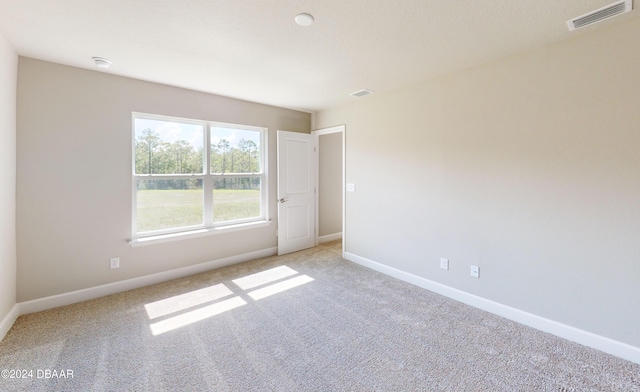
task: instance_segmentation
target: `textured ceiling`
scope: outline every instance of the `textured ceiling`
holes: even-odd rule
[[[349,93],[366,87],[380,93],[414,82],[436,77],[559,41],[635,17],[637,11],[570,33],[564,23],[569,19],[609,4],[615,0],[394,0],[50,0],[0,0],[0,31],[13,45],[20,55],[88,69],[96,69],[91,58],[97,56],[108,58],[114,65],[105,72],[263,103],[309,111],[319,110],[365,98],[353,98]],[[305,28],[295,24],[292,18],[302,11],[315,16],[315,24]]]

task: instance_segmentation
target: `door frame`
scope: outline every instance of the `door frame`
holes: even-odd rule
[[[342,133],[342,181],[341,179],[342,188],[342,257],[344,257],[346,250],[346,193],[345,189],[346,173],[346,125],[340,125],[331,127],[315,130],[311,132],[314,136],[315,150],[315,187],[316,191],[315,198],[315,245],[317,246],[319,242],[319,166],[320,145],[319,140],[320,136],[336,133]]]

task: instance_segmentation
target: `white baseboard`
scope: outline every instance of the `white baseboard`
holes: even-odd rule
[[[385,265],[345,251],[345,259],[398,279],[480,309],[557,336],[604,352],[636,363],[640,364],[640,348],[557,322],[462,291]]]
[[[19,303],[19,315],[37,312],[105,296],[175,279],[184,277],[219,268],[277,254],[277,249],[275,247],[220,259],[180,268],[144,276],[116,282],[80,290],[37,299]]]
[[[14,304],[13,306],[4,318],[0,322],[0,341],[2,341],[17,319],[20,314],[20,308],[18,304]]]
[[[338,232],[340,233],[336,233],[328,235],[318,237],[318,244],[337,240],[342,239],[342,232]]]

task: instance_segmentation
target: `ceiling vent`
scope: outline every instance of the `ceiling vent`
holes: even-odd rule
[[[355,97],[360,97],[374,93],[374,91],[367,89],[363,89],[349,94]]]
[[[621,0],[599,9],[567,21],[568,29],[572,31],[599,22],[617,15],[631,11],[632,7],[632,0]]]

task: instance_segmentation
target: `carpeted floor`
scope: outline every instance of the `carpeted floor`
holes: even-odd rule
[[[20,379],[0,379],[1,391],[163,391],[609,391],[640,391],[640,366],[506,320],[340,259],[339,241],[281,257],[275,256],[69,306],[20,317],[0,345],[0,369],[24,369]]]

